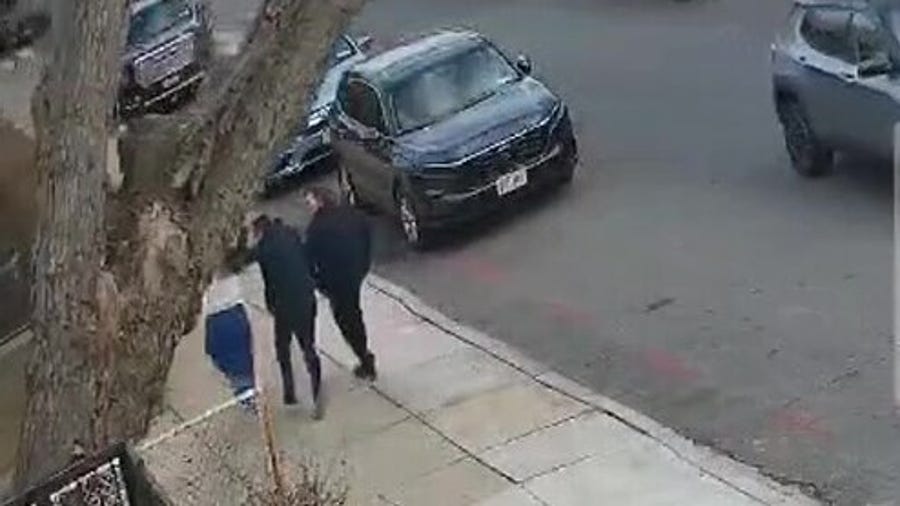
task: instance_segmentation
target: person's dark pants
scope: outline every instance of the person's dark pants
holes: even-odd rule
[[[284,398],[285,402],[292,403],[296,402],[294,378],[290,354],[290,346],[292,337],[296,338],[301,349],[310,379],[312,392],[314,399],[318,399],[321,385],[321,363],[315,347],[315,307],[314,302],[307,311],[287,316],[275,315],[275,341],[276,355],[280,368],[282,377]]]
[[[329,299],[335,320],[345,340],[364,367],[372,367],[373,356],[368,348],[366,329],[360,305],[361,282],[352,282],[340,287],[329,290],[327,295]]]

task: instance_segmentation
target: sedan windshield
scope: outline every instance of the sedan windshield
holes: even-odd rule
[[[519,75],[495,49],[486,45],[481,45],[463,53],[454,55],[410,76],[393,87],[391,99],[395,109],[397,122],[401,132],[407,132],[428,126],[469,107],[493,94],[504,85],[517,79]]]
[[[147,43],[164,32],[192,18],[192,14],[190,6],[186,0],[162,0],[155,3],[150,4],[132,15],[127,40],[129,45]]]

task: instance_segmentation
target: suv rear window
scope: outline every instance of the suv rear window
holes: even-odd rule
[[[816,50],[826,55],[838,58],[849,62],[855,59],[855,52],[850,39],[849,24],[851,15],[850,11],[830,8],[814,8],[807,11],[802,21],[800,29],[801,35],[808,44]]]

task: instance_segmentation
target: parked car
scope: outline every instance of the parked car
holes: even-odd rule
[[[129,4],[129,21],[118,102],[118,114],[124,118],[140,114],[155,106],[178,104],[195,93],[205,77],[212,54],[211,27],[207,8],[203,0],[136,0]]]
[[[578,157],[576,142],[566,105],[543,84],[530,76],[532,63],[524,56],[512,63],[496,46],[480,34],[467,31],[444,31],[386,51],[351,68],[341,81],[332,120],[343,192],[351,203],[370,204],[399,217],[406,240],[416,248],[426,244],[433,231],[470,220],[525,192],[572,179]]]
[[[278,153],[271,168],[266,177],[265,186],[268,194],[287,180],[302,173],[307,169],[318,164],[329,163],[333,161],[328,120],[330,109],[335,99],[337,87],[343,75],[350,67],[366,58],[366,51],[369,47],[372,39],[367,36],[356,38],[346,35],[342,35],[337,38],[330,51],[325,65],[326,70],[312,98],[307,114],[299,121],[296,130],[287,148]]]
[[[774,97],[778,117],[783,127],[786,146],[795,170],[805,176],[818,176],[830,171],[836,150],[853,151],[889,160],[893,152],[893,129],[900,116],[900,5],[897,0],[801,0],[794,5],[785,28],[772,46]]]
[[[50,27],[50,14],[32,5],[23,5],[17,0],[0,0],[0,56],[10,51],[14,51],[33,43],[38,38],[42,36]]]

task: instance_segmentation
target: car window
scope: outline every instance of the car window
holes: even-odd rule
[[[151,41],[164,32],[185,22],[189,21],[192,17],[191,5],[185,0],[162,0],[152,3],[132,14],[130,21],[127,39],[129,45],[143,44]]]
[[[359,80],[352,80],[347,83],[345,92],[342,97],[342,107],[346,114],[361,124],[367,127],[376,129],[384,133],[386,133],[381,106],[377,95],[371,86]]]
[[[497,50],[484,43],[460,53],[450,55],[405,78],[392,87],[390,94],[395,109],[398,126],[403,132],[425,127],[469,107],[493,94],[504,85],[519,78],[519,74]]]
[[[877,56],[887,54],[888,50],[888,41],[886,38],[887,34],[882,30],[880,25],[870,17],[862,13],[858,13],[853,16],[852,22],[853,38],[855,44],[856,58],[856,62],[863,62],[871,60]]]
[[[829,8],[815,8],[807,11],[801,24],[801,35],[812,48],[823,54],[852,63],[855,59],[855,51],[851,42],[849,29],[851,12],[846,10]]]

